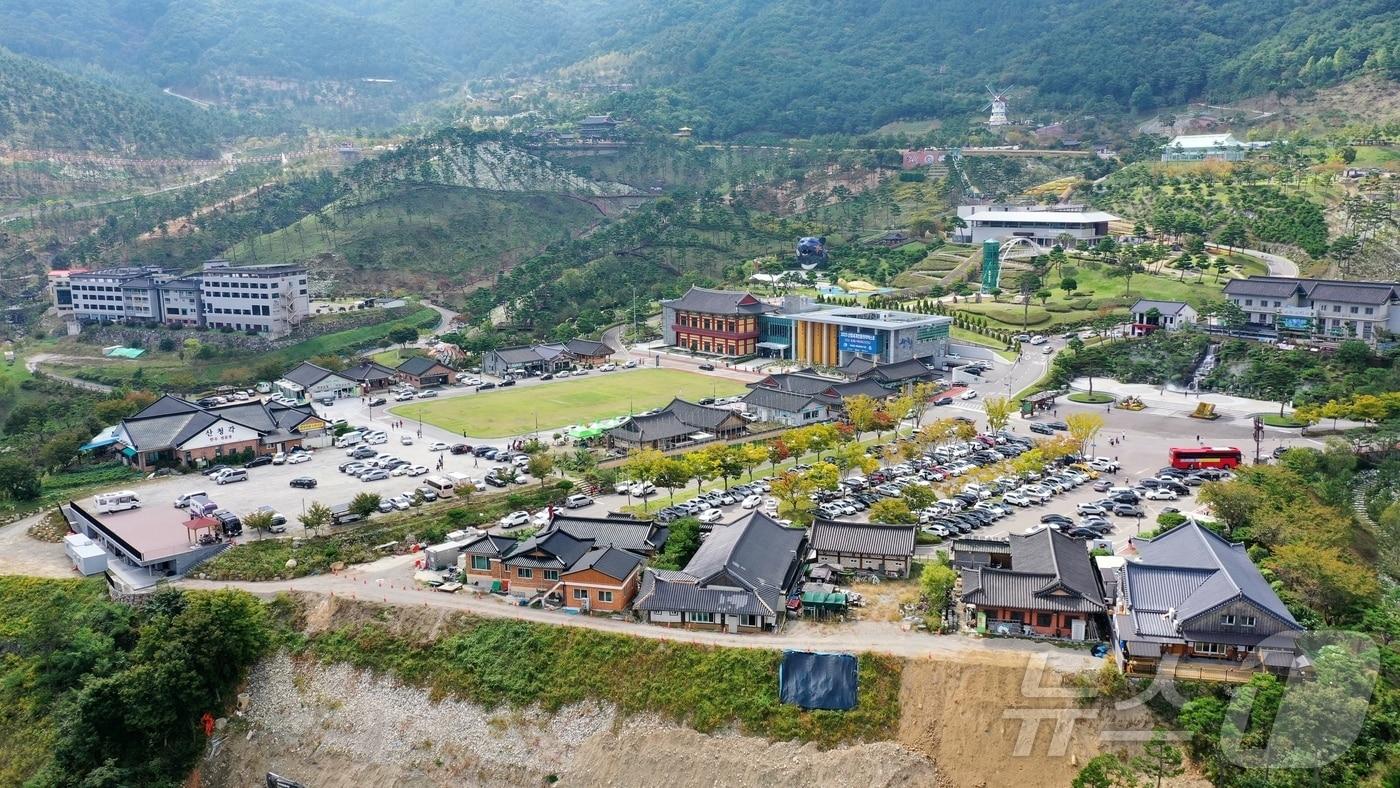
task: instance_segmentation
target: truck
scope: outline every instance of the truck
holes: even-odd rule
[[[364,518],[362,515],[352,510],[350,503],[346,503],[334,504],[329,507],[332,515],[332,523],[336,525],[342,525],[358,521]]]

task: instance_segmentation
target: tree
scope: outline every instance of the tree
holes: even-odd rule
[[[1286,544],[1276,548],[1273,555],[1263,563],[1274,571],[1286,587],[1311,608],[1319,612],[1329,624],[1349,618],[1364,604],[1377,598],[1379,590],[1374,574],[1363,562],[1335,547],[1320,547],[1308,544]]]
[[[274,523],[274,512],[267,510],[257,510],[244,515],[241,519],[244,527],[260,534],[269,531]]]
[[[680,570],[687,564],[700,545],[700,523],[695,517],[684,517],[670,523],[666,544],[662,552],[653,563],[654,568],[666,570]]]
[[[840,474],[837,466],[830,462],[818,462],[804,472],[813,490],[824,491],[834,491],[839,488]]]
[[[84,442],[83,438],[77,432],[70,430],[55,436],[43,444],[38,453],[38,458],[44,467],[53,470],[63,469],[79,456],[80,448]]]
[[[1067,277],[1062,278],[1059,285],[1060,289],[1064,290],[1067,295],[1076,290],[1078,286],[1077,280],[1073,277],[1065,276]]]
[[[809,496],[812,491],[811,481],[804,475],[790,470],[771,481],[771,493],[779,503],[778,510],[779,515],[804,524],[809,521],[812,504]]]
[[[1086,763],[1071,783],[1072,788],[1138,788],[1139,783],[1132,769],[1119,755],[1112,753],[1105,753],[1095,757]]]
[[[869,510],[869,515],[871,523],[896,524],[914,524],[918,522],[918,517],[910,509],[903,499],[897,498],[882,498],[874,503]]]
[[[931,506],[937,498],[931,487],[921,484],[912,484],[903,489],[903,499],[910,510],[914,512],[918,512]]]
[[[983,407],[986,414],[988,428],[989,432],[999,432],[1007,427],[1010,417],[1016,409],[1008,397],[987,397],[983,402]]]
[[[370,492],[362,492],[355,495],[350,504],[350,510],[356,514],[363,518],[367,518],[377,511],[381,501],[381,497],[379,494]]]
[[[1236,218],[1226,223],[1217,236],[1217,242],[1231,250],[1235,248],[1244,246],[1247,242],[1247,234],[1244,223]]]
[[[769,458],[769,449],[760,443],[748,443],[740,446],[740,458],[747,471],[750,480],[752,482],[755,468]]]
[[[529,473],[537,478],[542,486],[545,484],[546,478],[554,469],[556,465],[555,459],[552,454],[545,452],[540,452],[530,456],[526,466]]]
[[[875,423],[875,416],[879,406],[875,399],[867,395],[857,395],[845,399],[843,403],[846,416],[855,430],[857,442],[863,433],[873,430]]]
[[[957,579],[957,573],[949,565],[940,562],[924,564],[921,569],[920,578],[920,593],[927,607],[927,622],[930,630],[937,629],[944,611],[951,602],[951,595]]]
[[[1041,301],[1043,306],[1047,303],[1048,299],[1052,294],[1050,290],[1046,289],[1038,289],[1033,296]]]
[[[716,468],[719,475],[724,481],[725,490],[728,490],[729,480],[740,477],[745,469],[745,458],[739,446],[716,446],[710,452],[715,459]]]
[[[25,501],[37,499],[42,491],[42,485],[38,474],[32,463],[19,457],[0,458],[0,496],[18,501]]]
[[[419,329],[411,326],[406,326],[393,329],[387,335],[392,342],[405,346],[418,340],[419,336]]]
[[[315,536],[318,529],[328,526],[333,521],[333,514],[329,508],[318,502],[313,502],[302,514],[298,516],[298,520],[306,530]]]
[[[1160,730],[1155,730],[1152,739],[1144,745],[1143,755],[1133,757],[1131,761],[1133,768],[1155,782],[1155,788],[1161,788],[1163,778],[1176,777],[1184,772],[1182,751],[1167,741]]]
[[[667,457],[658,467],[654,483],[659,486],[666,488],[669,492],[671,501],[674,502],[674,494],[676,490],[684,487],[690,478],[690,468],[686,462],[678,458]]]
[[[1065,419],[1070,436],[1077,442],[1079,453],[1085,453],[1089,444],[1103,427],[1105,422],[1103,416],[1096,412],[1081,412],[1070,413]]]
[[[683,456],[691,479],[695,480],[697,493],[702,489],[704,483],[717,477],[719,472],[718,464],[713,453],[708,450],[697,450]]]

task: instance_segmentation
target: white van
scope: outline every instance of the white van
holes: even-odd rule
[[[199,490],[186,493],[177,497],[174,502],[174,507],[178,509],[183,509],[187,507],[191,500],[200,497],[207,497],[207,492],[202,490]]]
[[[1032,336],[1029,340],[1030,344],[1038,346],[1046,343],[1047,339],[1045,336],[1037,334]]]
[[[485,491],[487,488],[483,481],[469,477],[465,474],[458,472],[447,472],[446,477],[451,480],[455,488],[460,489],[473,489],[479,491]]]
[[[134,491],[126,490],[96,495],[94,500],[98,513],[104,513],[117,512],[141,507],[141,500]]]
[[[335,448],[346,448],[360,443],[363,439],[363,432],[356,429],[343,434],[335,439],[334,444]]]
[[[429,476],[424,479],[424,484],[438,493],[439,497],[447,497],[453,494],[454,485],[452,481],[441,476]]]

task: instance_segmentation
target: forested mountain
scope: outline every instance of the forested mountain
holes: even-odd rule
[[[53,67],[0,49],[0,147],[67,150],[84,149],[105,149],[137,154],[217,157],[219,138],[229,119],[220,113],[201,110],[186,102],[151,91],[150,95],[124,89],[104,82],[70,74]]]
[[[1108,113],[1176,104],[1200,97],[1227,98],[1332,82],[1369,69],[1400,76],[1400,7],[1391,0],[1206,0],[1166,3],[1155,0],[1059,0],[1053,3],[973,2],[966,0],[882,0],[878,2],[778,0],[644,0],[650,8],[605,46],[630,53],[637,82],[673,88],[697,113],[696,130],[718,138],[760,130],[792,134],[868,131],[894,119],[966,114],[986,103],[984,84],[1016,85],[1014,110],[1046,108]]]

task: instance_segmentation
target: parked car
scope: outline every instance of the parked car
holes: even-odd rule
[[[1165,487],[1160,487],[1156,489],[1149,489],[1145,497],[1149,500],[1157,500],[1174,501],[1178,499],[1177,493]]]
[[[708,363],[703,363],[698,365],[698,369],[702,371],[714,371],[716,367],[712,364]]]
[[[502,517],[499,521],[499,526],[507,528],[516,527],[525,525],[530,521],[530,516],[528,512],[521,510],[517,510]]]
[[[450,451],[452,455],[463,455],[471,453],[472,447],[467,444],[459,443],[451,446]]]
[[[1052,435],[1056,432],[1053,428],[1046,424],[1038,422],[1030,422],[1029,427],[1030,431],[1039,434]]]
[[[1143,510],[1139,505],[1131,503],[1120,503],[1115,504],[1112,511],[1114,515],[1120,516],[1139,517],[1143,516]]]
[[[407,476],[414,477],[427,474],[429,470],[426,466],[420,465],[412,465],[407,472]]]
[[[273,457],[269,455],[265,455],[256,457],[248,462],[243,464],[244,469],[254,468],[273,464]]]
[[[429,444],[428,449],[433,452],[444,451],[450,450],[451,446],[444,442],[436,441]]]
[[[700,513],[697,518],[701,523],[708,524],[714,524],[720,522],[723,518],[722,512],[716,508],[710,508]]]
[[[382,469],[372,469],[364,472],[358,478],[363,482],[370,482],[390,479],[390,472]]]
[[[311,477],[297,477],[290,480],[289,485],[292,487],[304,489],[314,489],[317,485],[317,480]]]
[[[1107,513],[1104,508],[1096,504],[1087,503],[1080,503],[1077,507],[1077,513],[1081,515],[1093,515],[1102,516]]]

